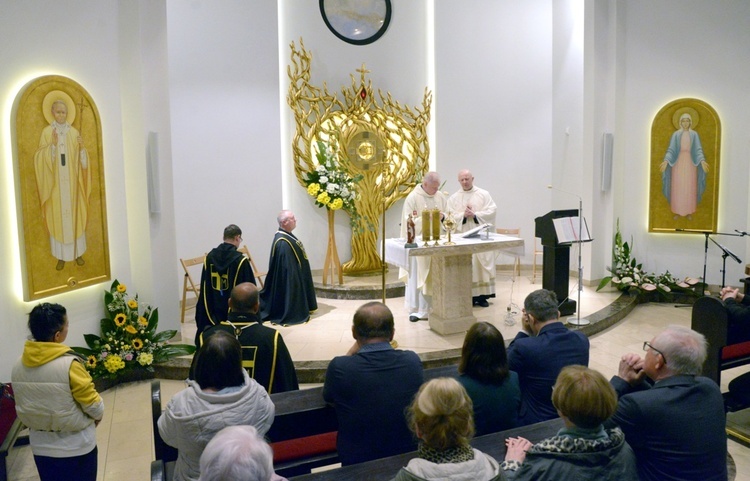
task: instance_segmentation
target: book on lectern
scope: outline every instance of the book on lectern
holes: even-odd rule
[[[460,237],[467,238],[478,237],[479,235],[483,230],[488,228],[492,226],[492,224],[486,223],[484,223],[465,232],[459,235],[462,236]]]
[[[558,243],[562,244],[566,243],[589,242],[593,240],[590,235],[586,220],[583,218],[582,227],[578,216],[573,216],[571,217],[564,217],[552,219],[555,229]],[[581,231],[579,239],[579,230]]]

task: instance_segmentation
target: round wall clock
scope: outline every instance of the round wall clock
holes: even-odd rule
[[[327,26],[333,34],[345,42],[356,45],[366,45],[374,42],[384,34],[390,22],[392,8],[390,0],[319,0],[321,14]]]

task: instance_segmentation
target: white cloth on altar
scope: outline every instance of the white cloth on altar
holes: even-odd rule
[[[411,260],[408,264],[408,269],[402,267],[399,271],[399,279],[405,282],[405,304],[410,314],[422,318],[427,318],[429,313],[431,292],[430,265],[430,258],[421,256]],[[427,209],[438,209],[441,213],[445,212],[447,203],[445,195],[439,191],[432,195],[427,194],[420,184],[407,196],[402,210],[401,223],[401,237],[405,239],[407,235],[406,230],[408,217],[416,213],[414,218],[415,230],[415,242],[420,242],[422,231],[422,212]]]
[[[474,186],[469,191],[460,190],[449,197],[448,204],[448,209],[456,224],[456,232],[461,233],[472,229],[484,223],[495,225],[497,207],[491,196],[486,190]],[[497,251],[477,253],[472,256],[472,296],[492,296],[495,292],[495,283],[496,273],[495,260],[497,256]],[[476,217],[467,218],[464,224],[464,213],[468,205],[471,207]]]

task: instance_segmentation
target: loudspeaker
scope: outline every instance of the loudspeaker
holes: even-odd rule
[[[613,133],[604,132],[602,138],[601,163],[601,185],[600,190],[603,192],[608,192],[611,188],[612,171],[613,149]]]
[[[147,157],[147,181],[148,195],[149,211],[153,214],[160,213],[160,200],[159,177],[159,160],[158,133],[154,132],[149,132],[148,136]]]

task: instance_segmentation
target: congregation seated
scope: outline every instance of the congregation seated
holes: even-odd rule
[[[225,332],[218,332],[208,338],[195,355],[191,369],[192,379],[187,380],[187,388],[179,392],[171,399],[158,421],[159,433],[166,443],[179,449],[174,475],[176,481],[198,480],[199,474],[199,459],[205,447],[215,434],[226,426],[237,425],[253,425],[260,435],[265,435],[273,422],[275,410],[274,405],[264,388],[250,377],[242,367],[241,347],[236,338]]]
[[[587,366],[589,361],[589,340],[582,332],[568,329],[559,319],[558,301],[554,292],[544,289],[539,289],[531,293],[525,298],[522,319],[522,331],[518,333],[508,348],[509,367],[518,374],[521,391],[521,406],[519,414],[519,425],[526,425],[556,418],[557,414],[551,400],[552,388],[558,375],[563,367],[576,364]]]
[[[327,369],[323,391],[324,400],[334,406],[338,422],[337,450],[343,466],[411,451],[416,448],[404,415],[404,411],[423,382],[424,376],[422,364],[417,354],[412,351],[394,349],[390,344],[395,333],[393,314],[385,304],[378,302],[369,302],[358,308],[353,317],[352,333],[356,342],[346,356],[338,356],[331,360]]]
[[[670,326],[650,341],[644,342],[643,347],[647,354],[642,358],[634,353],[625,354],[621,359],[618,372],[610,381],[619,396],[617,411],[608,423],[620,426],[636,456],[639,479],[644,480],[695,480],[722,481],[727,479],[727,441],[725,429],[726,422],[723,398],[717,383],[700,375],[707,351],[705,337],[696,331],[680,326]]]
[[[457,370],[460,374],[458,381],[463,385],[472,401],[475,430],[477,436],[509,429],[517,426],[521,395],[517,373],[509,370],[504,339],[501,332],[494,326],[486,322],[477,322],[471,326],[466,335],[462,348],[461,359]]]
[[[286,479],[275,474],[273,468],[273,454],[271,448],[253,426],[245,425],[225,427],[217,433],[206,446],[200,458],[200,481],[286,481]]]
[[[602,423],[613,415],[618,404],[615,390],[599,372],[580,365],[563,367],[556,381],[552,395],[552,401],[565,425],[556,435],[535,444],[520,436],[506,439],[507,451],[502,467],[507,477],[514,480],[576,480],[619,481],[638,480],[634,453],[628,444],[622,431],[618,428],[605,429]]]
[[[470,441],[474,433],[472,402],[466,391],[457,380],[450,378],[435,378],[422,385],[408,411],[409,425],[419,441],[417,456],[398,472],[393,481],[420,481],[439,480],[472,481],[504,480],[503,472],[495,459],[471,446]]]
[[[293,362],[282,336],[278,330],[263,325],[259,315],[259,292],[254,283],[245,282],[237,285],[231,290],[229,301],[229,310],[227,319],[208,328],[199,336],[201,346],[208,337],[219,331],[224,331],[236,337],[242,348],[242,362],[249,375],[266,389],[269,394],[299,389],[298,380]]]

